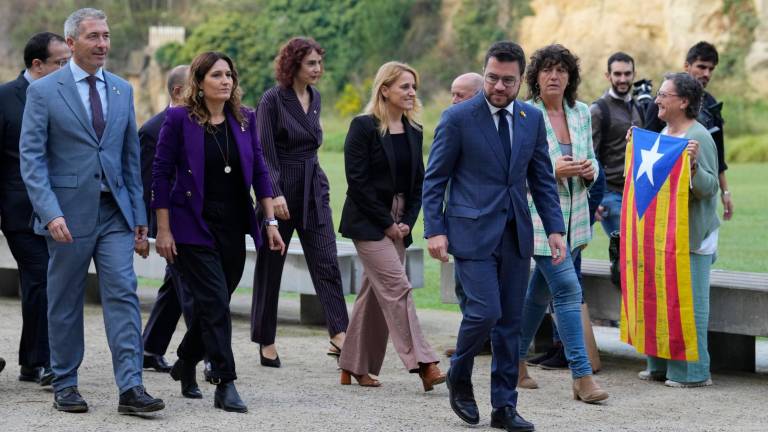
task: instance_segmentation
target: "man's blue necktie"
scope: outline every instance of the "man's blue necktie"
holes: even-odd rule
[[[510,161],[511,153],[511,144],[510,131],[508,121],[506,116],[508,112],[505,108],[498,111],[499,118],[498,125],[498,131],[504,152],[506,159],[507,163],[511,162]]]

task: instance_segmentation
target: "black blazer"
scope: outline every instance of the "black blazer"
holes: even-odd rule
[[[384,238],[384,231],[394,223],[391,214],[392,201],[395,194],[395,156],[392,142],[389,133],[382,137],[378,129],[378,121],[371,115],[362,115],[354,118],[351,123],[344,146],[345,170],[348,188],[340,223],[340,233],[345,237],[358,240],[376,241]],[[415,128],[403,116],[403,122],[407,140],[411,151],[411,185],[406,197],[405,213],[401,221],[413,229],[421,207],[422,189],[424,170],[422,151],[423,133]],[[407,248],[412,242],[412,235],[410,233],[403,241]]]
[[[0,85],[0,226],[4,232],[32,232],[31,225],[33,210],[24,184],[20,173],[19,144],[22,119],[26,98],[26,91],[29,84],[21,72],[16,80]]]
[[[147,219],[149,223],[149,236],[153,238],[156,236],[156,223],[153,212],[150,207],[152,179],[152,170],[156,147],[160,132],[161,127],[165,119],[167,108],[146,121],[138,131],[140,143],[141,174],[144,192],[143,196],[147,213]]]

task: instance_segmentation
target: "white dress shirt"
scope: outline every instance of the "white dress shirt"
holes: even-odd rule
[[[90,74],[78,66],[73,58],[68,64],[72,72],[77,89],[89,119],[93,120],[92,112],[89,95],[90,89],[89,85],[86,79]],[[103,69],[99,68],[94,75],[97,77],[96,88],[99,94],[101,102],[103,115],[106,123],[108,110],[107,93],[107,88],[103,73]]]
[[[510,138],[510,143],[513,143],[513,138],[514,134],[513,127],[513,114],[514,99],[507,107],[502,107],[507,110],[506,116],[509,128]],[[499,116],[498,112],[503,108],[494,106],[486,99],[486,103],[487,103],[492,115],[493,120],[498,132]]]

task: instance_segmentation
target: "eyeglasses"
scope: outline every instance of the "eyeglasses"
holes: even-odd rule
[[[512,87],[517,83],[518,79],[515,77],[499,77],[493,74],[486,74],[484,78],[485,82],[491,85],[495,85],[501,80],[502,84],[506,87]]]
[[[674,93],[669,93],[661,91],[658,91],[656,95],[657,98],[664,99],[668,97],[680,96],[678,94]]]

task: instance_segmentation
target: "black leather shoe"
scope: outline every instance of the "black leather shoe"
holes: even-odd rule
[[[167,373],[171,371],[171,366],[167,363],[163,356],[159,355],[143,355],[143,369],[153,369],[157,372],[163,373]]]
[[[40,374],[40,367],[21,366],[20,368],[19,381],[28,382],[39,382]]]
[[[262,350],[260,345],[259,353],[260,355],[260,363],[262,366],[276,368],[280,368],[281,366],[281,362],[279,356],[279,354],[275,359],[271,359],[264,357]]]
[[[569,367],[568,361],[566,357],[564,352],[564,348],[562,344],[560,344],[556,352],[552,356],[545,360],[539,363],[540,368],[545,370],[549,370],[568,369]]]
[[[178,359],[170,371],[170,375],[174,381],[181,381],[181,393],[185,398],[198,399],[204,398],[196,381],[196,371],[194,365],[189,365],[181,359]]]
[[[230,382],[218,384],[216,388],[214,399],[214,407],[230,412],[236,412],[245,413],[249,410],[240,397],[235,387],[234,382],[230,381]]]
[[[50,367],[40,367],[39,370],[39,377],[37,381],[38,384],[43,387],[51,385],[53,380],[55,376]]]
[[[160,398],[155,398],[148,394],[143,386],[139,385],[132,388],[122,393],[119,398],[118,412],[131,414],[134,413],[145,413],[158,411],[165,408],[164,402]]]
[[[509,432],[530,432],[535,430],[534,425],[524,419],[517,413],[515,407],[508,406],[503,408],[493,409],[491,415],[491,427],[500,429],[504,429]]]
[[[68,387],[55,392],[53,406],[56,410],[71,413],[82,413],[88,411],[88,406],[86,402],[79,393],[77,386],[71,386],[73,387]]]
[[[475,400],[471,383],[458,383],[452,379],[450,368],[447,374],[446,384],[449,391],[449,398],[451,407],[458,417],[470,424],[475,425],[479,423],[479,411]]]
[[[5,359],[0,357],[0,373],[3,370],[6,364],[6,363]]]

